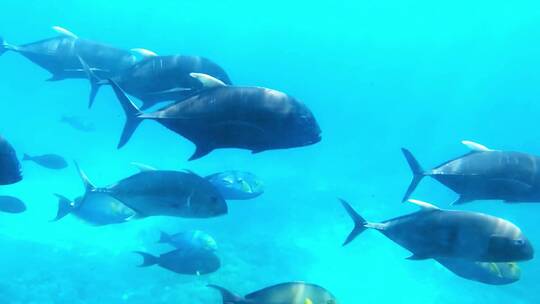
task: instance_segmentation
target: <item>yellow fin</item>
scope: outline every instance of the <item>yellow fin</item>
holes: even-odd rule
[[[310,298],[306,298],[304,302],[304,304],[313,304],[312,300]]]

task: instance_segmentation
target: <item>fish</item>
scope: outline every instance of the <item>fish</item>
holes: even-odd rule
[[[123,179],[112,185],[101,188],[95,187],[89,180],[85,173],[76,165],[86,190],[85,198],[90,193],[103,193],[109,195],[136,212],[138,217],[161,216],[171,216],[189,218],[210,218],[227,214],[228,207],[226,202],[215,188],[205,179],[190,171],[185,172],[162,170],[143,171]]]
[[[64,123],[70,126],[74,129],[84,132],[94,132],[96,129],[94,124],[80,117],[76,116],[71,116],[65,115],[61,117],[60,122]]]
[[[213,174],[206,177],[220,192],[223,197],[227,200],[246,200],[256,198],[264,193],[264,183],[256,176],[249,172],[231,170]]]
[[[17,183],[23,179],[21,171],[21,167],[15,151],[12,145],[4,138],[0,134],[0,185],[7,185]]]
[[[420,211],[395,218],[379,223],[368,222],[363,218],[345,201],[340,201],[354,222],[355,226],[343,245],[347,245],[366,229],[375,229],[396,243],[413,253],[408,260],[420,260],[442,258],[454,258],[478,262],[513,262],[531,260],[534,256],[533,246],[521,230],[514,224],[504,219],[480,213],[464,211],[444,210],[428,203],[416,200],[409,200],[409,202],[420,207]]]
[[[111,196],[104,193],[88,193],[83,197],[78,197],[74,200],[71,200],[60,194],[55,194],[58,199],[58,213],[53,221],[57,221],[69,214],[73,215],[87,223],[96,226],[101,226],[113,224],[124,223],[138,218],[137,213]]]
[[[9,196],[0,196],[0,210],[1,212],[12,213],[21,213],[25,211],[26,210],[26,206],[23,201],[15,197]]]
[[[463,278],[491,285],[505,285],[517,282],[521,276],[521,270],[516,262],[501,263],[473,262],[459,259],[437,258],[436,261],[455,274]]]
[[[148,267],[153,265],[157,265],[163,268],[180,274],[191,275],[203,275],[215,272],[221,267],[221,262],[218,256],[213,251],[205,250],[191,250],[178,249],[156,256],[140,251],[133,252],[140,255],[143,257],[143,263],[138,267]]]
[[[409,150],[403,148],[402,151],[413,173],[413,178],[402,200],[407,200],[424,177],[430,176],[455,192],[459,195],[452,205],[464,204],[476,200],[501,200],[507,203],[532,202],[540,202],[540,157],[520,152],[493,150],[481,144],[470,141],[462,141],[463,144],[469,148],[470,152],[464,155],[450,160],[430,170],[424,170]]]
[[[55,25],[53,29],[58,35],[54,37],[27,44],[19,45],[9,44],[0,36],[0,55],[8,51],[16,52],[20,54],[47,71],[52,75],[47,81],[56,81],[76,78],[87,79],[87,74],[81,64],[80,59],[84,60],[95,74],[103,78],[109,78],[132,66],[138,60],[129,50],[125,50],[110,46],[102,43],[80,38],[69,30]],[[95,95],[97,91],[96,85],[91,82],[91,95]]]
[[[213,251],[217,251],[217,243],[213,237],[206,233],[202,231],[198,230],[191,230],[182,232],[170,235],[165,232],[161,231],[160,238],[158,243],[164,243],[169,244],[178,249],[201,249]]]
[[[43,167],[50,169],[59,170],[68,167],[68,163],[67,162],[62,156],[54,154],[47,154],[36,156],[31,156],[25,153],[22,160],[25,161],[31,161]]]
[[[302,282],[287,282],[268,287],[251,293],[243,297],[232,292],[222,287],[215,285],[208,285],[208,287],[215,289],[222,294],[223,304],[295,304],[338,304],[338,301],[334,295],[324,288],[318,285]]]
[[[199,90],[203,89],[203,85],[198,81],[189,75],[192,73],[204,73],[212,76],[228,85],[232,84],[230,79],[225,70],[218,65],[207,58],[196,56],[175,55],[167,56],[160,56],[148,50],[142,49],[131,49],[142,54],[144,58],[132,65],[121,73],[112,78],[126,93],[137,98],[142,101],[141,111],[152,107],[160,102],[178,100],[184,99]],[[90,81],[96,84],[98,88],[102,85],[108,83],[88,69],[87,74]],[[89,107],[91,107],[94,101],[95,95],[90,97]]]
[[[128,141],[140,123],[144,120],[155,120],[172,131],[188,139],[196,145],[196,150],[188,160],[198,159],[219,148],[235,148],[251,150],[253,154],[269,150],[290,148],[311,145],[317,143],[321,140],[321,131],[313,114],[306,106],[295,99],[281,92],[265,88],[255,87],[245,87],[223,86],[221,82],[208,75],[191,74],[205,84],[206,89],[184,100],[165,107],[153,113],[142,113],[114,81],[109,81],[126,115],[127,119],[118,147],[123,147]]]

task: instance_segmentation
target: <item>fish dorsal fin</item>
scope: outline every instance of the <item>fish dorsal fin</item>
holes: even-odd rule
[[[409,199],[408,202],[414,204],[418,206],[423,210],[421,211],[430,211],[439,210],[441,209],[432,204],[422,201],[413,199]]]
[[[464,140],[461,143],[474,152],[481,152],[494,151],[481,144],[472,141]]]
[[[53,26],[52,29],[59,34],[65,36],[70,37],[74,39],[78,39],[79,37],[72,32],[62,27],[58,26]]]
[[[189,75],[194,78],[197,79],[205,88],[222,87],[227,85],[222,81],[214,77],[207,74],[201,73],[190,73]]]
[[[158,54],[150,50],[142,48],[133,48],[129,50],[131,51],[131,52],[141,56],[144,58],[149,57],[157,57],[158,55]]]
[[[158,169],[152,166],[141,163],[135,162],[131,162],[131,166],[132,165],[138,168],[140,171],[141,172],[155,171]]]
[[[84,185],[86,192],[91,192],[97,188],[91,183],[86,175],[82,170],[76,161],[74,163],[77,169],[81,179]]]

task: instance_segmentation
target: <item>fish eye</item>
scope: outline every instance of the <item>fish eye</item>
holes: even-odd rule
[[[518,240],[514,240],[514,244],[520,246],[524,245],[525,243],[526,242],[522,239],[516,239]]]

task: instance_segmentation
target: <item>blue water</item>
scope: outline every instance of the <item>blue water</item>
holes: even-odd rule
[[[205,286],[211,282],[243,294],[283,281],[305,280],[325,286],[343,303],[539,303],[540,265],[536,259],[522,264],[522,280],[509,286],[489,286],[459,278],[432,261],[407,261],[408,252],[375,231],[368,231],[344,249],[341,244],[353,225],[336,198],[347,198],[368,220],[383,220],[416,210],[413,206],[399,203],[412,175],[398,148],[408,146],[426,168],[467,152],[459,141],[469,138],[493,148],[540,154],[540,135],[538,131],[540,85],[540,5],[535,1],[455,1],[444,3],[433,1],[226,1],[5,1],[1,4],[0,33],[10,43],[27,43],[56,35],[49,28],[60,24],[82,37],[124,48],[143,47],[161,54],[184,54],[205,56],[222,65],[236,84],[264,86],[287,92],[306,103],[316,116],[322,130],[323,141],[310,147],[252,154],[244,150],[218,150],[197,161],[187,162],[194,149],[191,143],[154,122],[144,122],[124,149],[115,150],[125,117],[110,88],[102,88],[91,111],[87,109],[88,82],[80,79],[45,83],[48,73],[14,52],[0,56],[0,134],[7,137],[20,154],[56,153],[79,162],[95,185],[108,185],[137,171],[129,163],[135,161],[166,169],[189,169],[203,175],[230,169],[252,171],[264,180],[267,192],[253,201],[230,202],[228,216],[204,220],[157,217],[104,227],[91,227],[71,216],[55,223],[49,222],[57,212],[55,192],[72,198],[83,193],[83,186],[73,166],[61,171],[52,171],[24,162],[24,182],[0,188],[0,193],[18,196],[28,204],[28,212],[18,215],[0,214],[0,303],[164,303],[221,304],[219,295]],[[158,267],[136,268],[141,259],[131,251],[166,252],[166,246],[154,244],[161,230],[173,232],[185,229],[201,229],[216,237],[223,266],[218,272],[205,276],[182,276]],[[503,217],[517,223],[538,248],[540,241],[540,204],[510,205],[488,201],[459,207]],[[454,192],[426,178],[413,196],[446,207],[456,198]],[[82,133],[58,122],[63,114],[83,116],[98,125],[95,133]]]

